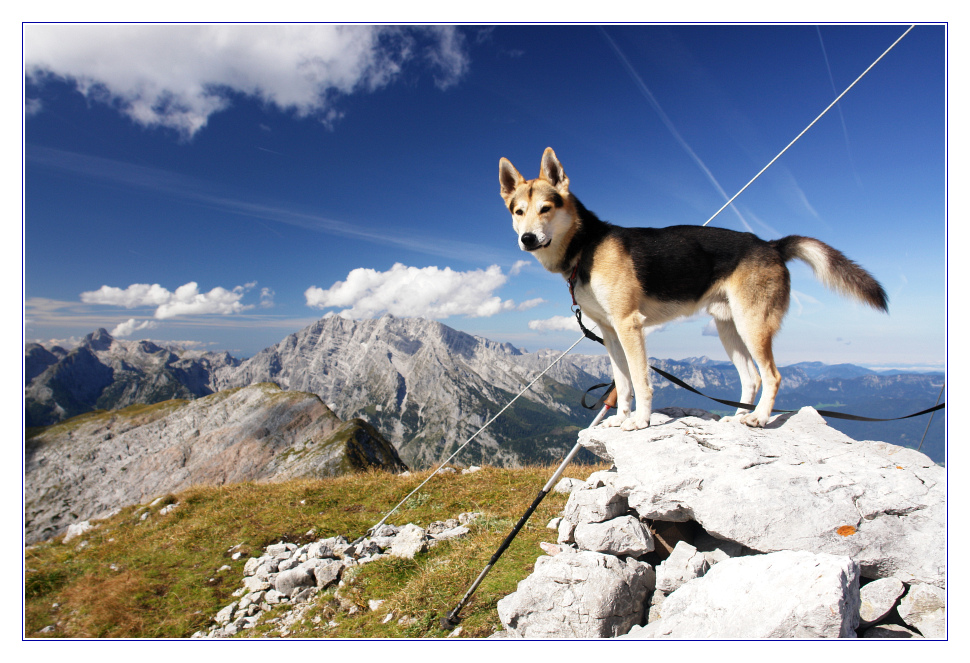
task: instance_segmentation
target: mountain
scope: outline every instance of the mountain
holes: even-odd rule
[[[445,459],[496,413],[534,377],[537,360],[511,346],[466,334],[435,321],[386,315],[381,318],[355,321],[333,316],[322,319],[238,365],[217,371],[215,385],[219,389],[266,381],[276,382],[283,388],[317,393],[340,417],[362,417],[383,432],[395,444],[406,463],[420,468]],[[576,432],[592,418],[579,404],[581,394],[575,384],[590,385],[597,380],[577,366],[566,364],[542,379],[461,453],[460,464],[489,464],[512,467],[528,462],[552,462],[575,443]]]
[[[96,409],[115,409],[138,403],[156,403],[175,398],[190,399],[213,393],[211,374],[217,369],[238,365],[239,361],[228,354],[185,350],[160,346],[150,341],[124,341],[112,338],[103,328],[85,337],[79,345],[70,351],[55,346],[49,350],[34,342],[25,346],[25,415],[27,427],[45,426]]]
[[[242,362],[224,354],[176,351],[145,341],[118,341],[99,329],[71,352],[32,344],[25,347],[26,376],[36,375],[24,391],[28,425],[38,425],[97,408],[111,409],[137,402],[155,402],[169,398],[195,398],[222,389],[269,381],[288,389],[318,394],[341,418],[361,418],[385,434],[410,466],[423,468],[445,459],[562,353],[551,350],[524,352],[513,346],[466,334],[435,321],[388,316],[357,321],[331,316],[320,320]],[[455,463],[508,466],[555,461],[574,443],[576,430],[587,427],[594,414],[580,406],[581,394],[592,385],[612,380],[608,356],[569,354],[554,367],[462,452]],[[804,405],[874,417],[896,417],[929,407],[935,402],[945,377],[943,373],[883,373],[848,364],[826,365],[815,361],[780,367],[782,382],[776,408],[797,409]],[[854,422],[830,419],[830,425],[856,439],[873,439],[916,448],[926,432],[922,451],[938,462],[945,462],[945,413],[937,412],[927,432],[928,416],[892,422]],[[650,358],[650,363],[680,378],[711,396],[734,401],[741,394],[738,374],[731,362],[694,357],[680,360]],[[722,415],[734,410],[689,392],[653,373],[654,409],[672,406],[706,409]]]
[[[850,364],[844,364],[828,365],[821,362],[801,362],[787,367],[788,369],[797,369],[805,373],[806,376],[813,380],[831,378],[851,378],[877,374],[875,371]]]
[[[397,472],[407,469],[392,446],[367,423],[359,420],[341,421],[316,395],[293,391],[283,391],[273,384],[258,384],[225,391],[192,401],[172,400],[153,405],[138,405],[111,412],[98,412],[76,417],[28,435],[25,444],[25,539],[27,543],[57,535],[72,523],[106,515],[128,505],[198,485],[219,485],[249,481],[280,481],[296,478],[324,478],[374,467]]]

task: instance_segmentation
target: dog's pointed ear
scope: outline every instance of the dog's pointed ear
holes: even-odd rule
[[[540,177],[546,180],[555,187],[560,194],[564,196],[568,193],[569,180],[564,171],[564,170],[555,153],[551,147],[547,147],[544,152],[542,157],[540,169]]]
[[[523,177],[508,159],[503,156],[500,160],[499,177],[502,197],[507,201],[515,190],[518,185],[525,181]]]

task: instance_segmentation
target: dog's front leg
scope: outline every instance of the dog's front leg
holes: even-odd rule
[[[652,388],[649,380],[648,367],[648,359],[641,320],[638,314],[630,314],[617,327],[617,331],[629,369],[629,374],[635,394],[637,408],[631,416],[622,423],[621,428],[628,431],[641,429],[649,427],[652,410]]]
[[[604,325],[600,325],[605,345],[609,355],[617,394],[617,413],[605,419],[601,425],[605,427],[619,427],[629,418],[632,411],[633,398],[632,385],[630,378],[629,369],[623,349],[615,332]]]

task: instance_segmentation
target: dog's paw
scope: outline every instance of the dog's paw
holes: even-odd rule
[[[744,417],[750,414],[750,410],[740,410],[732,415],[728,416],[724,416],[719,419],[720,422],[725,422],[729,423],[734,422],[741,423]]]
[[[763,428],[767,422],[768,417],[762,417],[753,412],[737,417],[737,420],[750,427],[757,428]]]
[[[622,430],[627,431],[639,430],[647,428],[650,426],[650,415],[635,414],[635,415],[627,419],[622,423],[621,428]]]
[[[600,425],[600,427],[608,428],[613,427],[619,427],[628,419],[628,415],[621,414],[617,414],[609,417],[604,420]]]

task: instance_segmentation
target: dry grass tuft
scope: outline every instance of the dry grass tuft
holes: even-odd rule
[[[127,508],[65,546],[60,538],[25,549],[25,636],[30,637],[184,638],[211,626],[214,613],[235,599],[230,595],[240,587],[246,559],[260,555],[267,544],[285,541],[300,544],[330,536],[360,537],[431,473],[418,472],[406,477],[372,471],[324,480],[301,480],[264,484],[249,483],[195,488],[162,500],[154,506],[138,505]],[[410,522],[423,526],[476,510],[484,514],[466,539],[443,543],[412,560],[382,559],[362,567],[340,593],[361,608],[354,616],[341,609],[332,590],[318,594],[304,620],[290,627],[291,637],[444,637],[437,621],[454,607],[556,467],[532,466],[519,469],[486,468],[473,474],[438,474],[387,521],[400,526]],[[544,525],[561,511],[567,497],[553,493],[547,497],[462,612],[463,637],[486,637],[499,626],[494,605],[531,572],[542,540],[555,540],[556,533]],[[565,475],[583,478],[601,466],[571,467]],[[271,628],[262,624],[242,637],[276,636]],[[377,612],[366,609],[371,598],[386,601]],[[169,502],[179,505],[164,517],[157,512]],[[388,612],[395,614],[386,624],[382,623]]]

